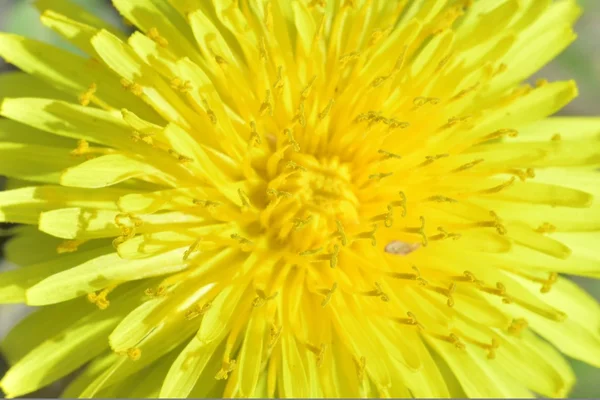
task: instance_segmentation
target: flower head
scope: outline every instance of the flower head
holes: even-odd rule
[[[0,275],[0,302],[45,306],[17,326],[2,346],[13,366],[0,383],[9,396],[24,395],[85,366],[66,391],[65,396],[142,397],[361,397],[487,397],[566,396],[575,378],[560,352],[599,366],[600,356],[600,311],[598,305],[560,273],[598,277],[600,260],[592,249],[600,228],[597,181],[599,119],[547,118],[571,100],[577,92],[574,82],[521,83],[575,39],[571,27],[579,12],[575,1],[367,0],[112,0],[116,8],[137,30],[130,37],[65,0],[39,0],[43,22],[80,48],[84,57],[10,34],[0,35],[0,55],[24,71],[1,78],[15,89],[0,104],[1,172],[11,179],[10,190],[0,193],[0,219],[25,225],[7,245],[7,255],[23,267]]]

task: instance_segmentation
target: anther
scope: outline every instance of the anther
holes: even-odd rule
[[[288,161],[286,165],[286,168],[294,170],[299,170],[305,172],[308,170],[304,167],[292,161]]]
[[[89,152],[90,148],[89,144],[86,140],[82,139],[78,141],[78,143],[76,149],[72,150],[70,154],[74,156],[80,156],[85,154]]]
[[[251,131],[250,140],[251,145],[253,145],[257,146],[262,144],[262,140],[258,132],[257,131],[256,123],[253,121],[251,121],[250,124]]]
[[[452,172],[459,172],[470,169],[483,162],[485,160],[483,159],[478,159],[463,165],[451,171]]]
[[[413,265],[412,268],[415,272],[414,274],[408,273],[397,273],[393,272],[391,273],[387,273],[387,275],[393,278],[398,279],[402,279],[414,281],[418,282],[419,285],[423,286],[427,286],[428,282],[423,278],[422,279],[421,273],[417,266]]]
[[[389,177],[393,175],[393,172],[389,172],[391,173],[382,173],[372,174],[367,177],[371,180],[380,180]]]
[[[183,155],[172,149],[168,149],[167,152],[176,159],[180,162],[184,164],[189,163],[194,161],[193,159],[184,155]]]
[[[222,366],[222,367],[219,372],[215,375],[215,379],[218,380],[224,380],[228,379],[230,373],[234,371],[236,367],[236,360],[228,360],[228,359],[223,361]]]
[[[113,285],[104,289],[97,294],[92,292],[87,295],[88,301],[97,306],[100,310],[104,310],[108,308],[111,302],[106,298],[118,285]]]
[[[355,364],[356,364],[358,380],[361,382],[364,380],[366,367],[366,359],[363,355],[360,359],[355,359]]]
[[[120,351],[116,353],[117,355],[126,356],[131,360],[133,361],[137,361],[141,358],[142,352],[143,351],[139,348],[129,348],[128,350],[124,351]]]
[[[360,52],[354,51],[341,56],[339,59],[339,61],[342,67],[344,67],[351,61],[353,61],[359,59],[361,55]]]
[[[137,83],[131,82],[123,78],[120,82],[121,84],[124,88],[132,93],[137,96],[141,96],[143,93],[143,87]]]
[[[384,302],[389,302],[389,297],[386,293],[385,294],[381,288],[381,285],[377,282],[374,283],[376,289],[369,291],[361,293],[365,296],[369,296],[378,297]]]
[[[247,196],[241,188],[238,188],[238,193],[242,206],[243,209],[247,209],[251,207],[251,205]]]
[[[311,89],[315,82],[317,78],[316,74],[315,76],[313,76],[311,80],[301,93],[301,99],[305,99],[309,96]]]
[[[493,194],[498,193],[504,189],[512,185],[516,181],[516,177],[511,177],[508,181],[501,184],[488,189],[481,190],[473,193],[482,194]]]
[[[429,240],[442,240],[450,238],[454,240],[458,240],[462,236],[460,234],[447,232],[443,227],[438,227],[437,229],[440,233],[436,235],[429,237]]]
[[[333,253],[330,254],[330,266],[331,268],[335,268],[337,266],[338,262],[338,258],[340,250],[340,248],[338,244],[334,245]]]
[[[279,199],[284,198],[291,198],[292,196],[291,192],[281,191],[271,188],[270,188],[268,189],[267,190],[267,194],[271,196],[273,196]]]
[[[188,80],[183,80],[180,78],[176,77],[170,80],[170,87],[182,93],[187,93],[193,89],[192,83]]]
[[[202,305],[197,304],[191,309],[186,312],[185,316],[187,320],[192,320],[198,317],[204,315],[212,306],[212,304],[213,303],[209,302]]]
[[[462,90],[450,99],[450,101],[455,101],[460,99],[475,91],[476,91],[480,84],[479,82],[475,84],[466,89]]]
[[[331,110],[335,102],[334,99],[331,99],[328,103],[326,107],[318,114],[319,119],[325,119]]]
[[[449,157],[449,154],[440,154],[438,155],[430,156],[426,156],[426,160],[422,163],[418,165],[417,164],[417,168],[427,166],[440,159],[444,158]]]
[[[484,283],[482,280],[478,280],[472,272],[468,271],[464,271],[463,275],[461,276],[455,276],[451,277],[452,280],[458,282],[473,283],[478,286],[480,287],[484,285]]]
[[[299,144],[298,143],[295,139],[293,135],[293,132],[289,129],[285,129],[283,133],[287,136],[289,144],[290,144],[295,152],[299,152],[300,150]]]
[[[274,299],[278,296],[278,292],[276,292],[272,295],[271,296],[267,296],[264,291],[260,289],[256,289],[257,296],[253,301],[252,305],[257,308],[262,306],[268,301]]]
[[[432,336],[436,338],[454,345],[457,349],[462,350],[466,348],[464,344],[460,340],[460,339],[456,334],[452,333],[448,335],[442,335],[434,333],[428,333]]]
[[[428,289],[447,297],[447,303],[448,307],[453,307],[455,303],[453,298],[452,296],[456,288],[456,285],[453,281],[449,286],[448,288],[443,288],[435,286],[431,286],[431,285],[427,287]]]
[[[271,90],[266,90],[265,99],[261,105],[259,109],[259,112],[260,116],[263,116],[268,112],[270,116],[273,116],[273,107],[270,101],[271,94]]]
[[[409,127],[411,123],[403,121],[399,121],[393,118],[389,118],[391,119],[388,119],[388,126],[390,131],[397,129],[397,128],[401,129],[405,129]]]
[[[232,234],[231,233],[230,238],[236,240],[242,245],[252,245],[253,243],[253,242],[243,237],[242,237],[238,234]]]
[[[301,256],[309,256],[314,255],[322,251],[323,249],[323,247],[319,247],[319,248],[307,250],[297,253]]]
[[[198,239],[185,251],[183,257],[183,261],[187,261],[188,259],[192,253],[197,251],[201,242],[201,239]]]
[[[517,319],[512,319],[511,324],[507,329],[507,330],[510,335],[520,337],[522,331],[528,327],[528,323],[525,319],[521,318]]]
[[[506,136],[513,138],[518,136],[518,131],[514,129],[500,129],[482,138],[482,141],[487,141],[499,138]]]
[[[551,137],[551,141],[558,142],[562,140],[562,138],[561,134],[557,133],[555,134]]]
[[[269,344],[268,343],[269,348],[272,348],[277,342],[282,333],[283,327],[278,327],[274,324],[273,324],[270,329],[270,333]]]
[[[407,312],[407,314],[408,318],[394,318],[394,321],[403,324],[417,327],[421,330],[425,329],[418,321],[415,315],[411,312]]]
[[[153,27],[148,30],[147,35],[148,37],[162,47],[168,47],[169,42],[163,37],[160,34],[157,28]]]
[[[79,101],[82,106],[88,106],[91,102],[93,99],[93,97],[97,90],[97,85],[96,83],[92,83],[87,90],[83,94],[79,96]]]
[[[434,195],[436,196],[431,196],[423,200],[426,202],[437,202],[441,203],[446,202],[451,203],[455,203],[458,201],[456,200],[445,196],[439,195]]]
[[[407,198],[404,192],[402,190],[399,194],[401,199],[398,201],[391,202],[390,205],[393,207],[401,207],[402,211],[401,215],[402,217],[406,217],[407,213]]]
[[[425,248],[428,244],[428,238],[424,230],[425,228],[425,220],[424,216],[420,216],[419,219],[421,224],[420,227],[408,227],[403,229],[404,232],[411,233],[416,233],[422,236],[422,244]]]
[[[297,231],[301,229],[307,225],[309,223],[310,223],[313,217],[314,216],[310,215],[304,219],[296,218],[295,218],[293,222],[294,226],[293,228],[296,232]]]
[[[346,246],[347,244],[347,237],[342,224],[339,220],[336,220],[337,232],[337,234],[341,240],[342,246]]]
[[[192,201],[194,205],[197,205],[210,209],[220,206],[222,204],[219,202],[209,200],[197,199],[193,199]]]
[[[318,291],[323,295],[325,296],[325,299],[321,302],[321,306],[324,307],[331,301],[332,296],[336,290],[338,285],[337,286],[337,282],[334,282],[332,288],[330,289],[326,289]]]
[[[371,239],[371,243],[374,247],[375,246],[377,245],[377,241],[375,235],[376,232],[378,227],[376,223],[373,226],[373,230],[368,232],[359,233],[356,237],[358,239]]]
[[[216,115],[210,106],[207,100],[205,99],[203,99],[203,103],[205,110],[206,113],[209,119],[213,125],[216,125],[218,121]]]
[[[547,222],[542,223],[539,227],[535,229],[535,232],[542,233],[552,233],[556,231],[556,226]]]
[[[403,158],[399,155],[383,150],[379,149],[377,153],[382,154],[384,160],[391,159],[399,159]]]
[[[435,105],[439,104],[441,100],[439,98],[429,97],[416,97],[413,101],[413,105],[417,108],[421,107],[427,104],[430,104]]]
[[[535,85],[537,87],[541,87],[546,85],[547,83],[548,85],[548,80],[546,79],[541,78],[541,79],[536,80]]]
[[[61,242],[57,247],[56,250],[58,254],[71,253],[75,252],[78,250],[79,246],[86,242],[85,240],[69,240]]]
[[[296,116],[293,118],[292,122],[294,122],[298,121],[301,126],[304,127],[306,126],[306,122],[305,107],[304,99],[301,99],[300,104],[299,104]]]

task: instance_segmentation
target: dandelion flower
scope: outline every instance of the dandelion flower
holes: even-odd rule
[[[80,48],[82,56],[11,34],[0,35],[0,56],[24,71],[1,76],[0,173],[9,177],[9,188],[0,194],[0,220],[20,224],[5,251],[19,268],[0,275],[0,302],[43,306],[15,327],[1,345],[12,367],[0,382],[8,396],[21,396],[80,370],[63,395],[70,397],[381,397],[566,397],[575,379],[562,354],[600,366],[600,310],[596,302],[561,274],[600,277],[598,186],[600,119],[549,117],[578,94],[574,82],[522,83],[575,39],[572,26],[580,11],[573,0],[212,0],[112,0],[124,19],[138,29],[129,36],[65,0],[39,0],[42,22]]]

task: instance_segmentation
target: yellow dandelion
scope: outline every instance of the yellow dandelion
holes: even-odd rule
[[[79,370],[65,392],[66,397],[496,397],[567,396],[575,378],[562,354],[600,366],[600,307],[562,274],[600,277],[600,211],[598,182],[600,118],[548,118],[578,94],[574,82],[521,83],[573,41],[572,25],[580,13],[575,0],[112,0],[123,18],[138,29],[129,36],[65,0],[38,0],[43,22],[85,52],[84,57],[12,34],[0,34],[0,56],[24,71],[1,76],[0,173],[9,177],[9,190],[0,193],[0,221],[24,224],[6,246],[7,257],[21,268],[0,275],[0,302],[44,306],[16,326],[1,346],[11,365],[0,386],[11,397],[27,394]]]

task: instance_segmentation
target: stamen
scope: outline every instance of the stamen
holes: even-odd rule
[[[450,277],[452,280],[458,282],[473,283],[478,286],[483,286],[484,282],[482,280],[478,280],[471,271],[464,271],[463,276],[454,276]]]
[[[203,99],[203,103],[205,110],[206,113],[209,119],[213,125],[217,125],[218,120],[216,115],[210,106],[207,100],[205,99]]]
[[[562,140],[562,138],[561,134],[557,133],[552,136],[551,140],[557,142]]]
[[[338,287],[337,282],[334,282],[332,288],[330,289],[323,289],[318,292],[325,296],[325,299],[321,302],[321,306],[324,307],[329,303],[333,295],[337,288]]]
[[[359,59],[361,55],[359,51],[355,51],[342,55],[339,59],[339,63],[340,61],[341,68],[344,68],[349,62],[354,61]]]
[[[170,87],[182,93],[186,93],[190,92],[193,88],[191,81],[187,80],[183,80],[180,78],[176,77],[170,80]]]
[[[244,211],[250,208],[251,206],[250,202],[248,197],[241,188],[238,188],[238,193],[240,200],[242,204],[242,208]]]
[[[215,375],[215,379],[218,380],[224,380],[228,379],[230,373],[234,371],[236,367],[236,360],[231,360],[227,359],[222,362],[222,367],[219,372]]]
[[[116,354],[121,356],[126,355],[129,359],[133,361],[137,361],[141,358],[142,352],[143,351],[139,348],[130,348],[129,350],[117,352]]]
[[[496,350],[500,347],[500,343],[498,339],[496,338],[492,338],[491,340],[491,344],[483,343],[463,335],[464,340],[481,348],[488,351],[487,359],[492,360],[496,358]]]
[[[440,103],[442,101],[438,98],[430,97],[416,97],[413,101],[413,105],[415,106],[415,110],[427,104],[436,105]]]
[[[407,314],[408,318],[394,318],[394,321],[403,324],[412,326],[416,326],[419,330],[425,330],[424,326],[418,322],[418,321],[415,315],[411,312],[407,312]]]
[[[64,241],[58,245],[56,250],[58,254],[71,253],[76,252],[78,249],[80,245],[84,244],[87,240],[66,240],[68,241]]]
[[[525,319],[521,318],[517,318],[519,319],[514,319],[511,321],[511,325],[509,326],[507,330],[510,335],[519,337],[521,336],[521,332],[528,327],[528,323]]]
[[[193,199],[192,201],[194,205],[198,205],[209,209],[211,209],[219,206],[223,204],[215,201],[198,199]]]
[[[178,160],[180,162],[184,164],[189,163],[194,161],[193,159],[184,155],[183,155],[172,149],[168,149],[167,152],[172,156]]]
[[[88,142],[86,140],[82,139],[78,141],[77,148],[73,150],[70,154],[76,156],[84,155],[90,151],[90,147]]]
[[[256,123],[252,120],[250,123],[251,132],[250,139],[250,144],[253,146],[257,146],[262,144],[262,140],[260,136],[257,131]]]
[[[357,374],[359,382],[361,382],[364,380],[365,376],[366,364],[366,360],[365,356],[363,356],[359,359],[354,359],[356,366],[357,370]]]
[[[435,286],[430,286],[432,285],[427,286],[428,289],[447,297],[447,303],[448,307],[453,307],[455,303],[453,298],[452,295],[456,289],[456,285],[453,281],[449,286],[448,288],[444,288]]]
[[[257,296],[253,301],[253,307],[257,308],[263,306],[266,302],[275,298],[278,296],[278,292],[276,292],[272,295],[271,296],[267,296],[264,291],[260,289],[256,289]]]
[[[439,227],[436,229],[440,232],[438,235],[434,235],[428,238],[431,241],[442,240],[450,238],[454,240],[458,240],[462,236],[460,234],[447,232],[443,227]]]
[[[265,99],[261,105],[259,109],[259,116],[263,116],[268,112],[270,116],[273,116],[273,107],[270,101],[271,96],[271,92],[270,90],[266,90]]]
[[[362,292],[361,294],[365,296],[379,297],[383,302],[389,302],[389,299],[390,300],[388,295],[382,291],[381,286],[378,282],[373,283],[375,284],[376,289],[370,291]]]
[[[431,196],[423,200],[425,202],[437,202],[441,203],[446,202],[451,203],[455,203],[458,201],[456,200],[445,196],[439,195],[434,195],[436,196]]]
[[[319,248],[308,250],[303,251],[299,253],[297,253],[301,256],[307,256],[314,255],[322,251],[323,249],[323,247],[319,247]]]
[[[500,129],[490,134],[483,137],[481,141],[482,142],[500,138],[506,136],[513,138],[518,136],[518,131],[514,129]]]
[[[310,215],[305,219],[295,218],[293,222],[294,226],[293,230],[297,231],[301,229],[306,226],[306,225],[312,221],[313,217],[314,216]]]
[[[515,182],[516,178],[512,177],[511,179],[504,183],[494,187],[474,192],[474,194],[493,194],[498,193],[504,189],[510,186]]]
[[[317,78],[317,76],[315,75],[308,84],[303,90],[301,93],[301,99],[307,99],[310,93],[311,89]]]
[[[237,240],[240,245],[241,245],[242,249],[242,250],[249,251],[251,247],[252,245],[253,247],[253,242],[237,234],[232,234],[230,235],[231,239]]]
[[[331,99],[328,103],[326,107],[318,114],[319,119],[325,119],[331,110],[331,109],[335,102],[334,99]]]
[[[393,207],[402,207],[402,217],[406,217],[407,213],[407,198],[404,192],[400,191],[399,194],[401,198],[401,200],[392,202],[389,204]]]
[[[325,254],[318,257],[319,260],[328,261],[330,262],[330,266],[331,268],[335,268],[337,266],[338,262],[338,258],[340,250],[340,246],[336,243],[333,247],[333,252],[331,253]],[[306,255],[301,253],[300,255]],[[307,252],[302,252],[305,253]]]
[[[465,350],[466,346],[462,343],[457,335],[453,333],[451,333],[448,335],[442,335],[431,332],[428,332],[428,334],[440,340],[453,344],[457,349],[461,350]]]
[[[379,152],[378,153],[383,155],[382,159],[386,160],[389,159],[400,159],[403,157],[401,156],[381,149],[377,151]]]
[[[285,129],[284,132],[288,139],[289,144],[290,144],[295,152],[299,152],[300,150],[299,144],[298,143],[295,139],[291,130],[289,129]]]
[[[382,179],[389,177],[393,175],[393,172],[389,172],[391,173],[382,173],[372,174],[367,177],[371,180],[375,180],[379,181]]]
[[[347,244],[347,237],[342,224],[339,220],[336,220],[337,230],[337,234],[340,238],[341,240],[342,246],[346,246]]]
[[[267,189],[267,194],[274,197],[279,199],[284,198],[291,198],[292,196],[293,195],[289,192],[281,191],[275,189],[269,188],[271,189]]]
[[[542,233],[551,233],[555,232],[557,228],[554,225],[547,222],[545,222],[537,228],[536,227],[535,232]]]
[[[183,257],[183,261],[187,261],[190,256],[192,253],[197,251],[201,242],[202,239],[198,239],[185,251]]]
[[[111,285],[101,291],[97,294],[92,292],[87,295],[87,298],[89,302],[96,305],[100,310],[104,310],[108,308],[111,302],[106,298],[118,285]]]
[[[123,78],[120,82],[121,84],[124,88],[132,93],[137,96],[142,96],[143,94],[143,87],[137,83],[131,82]]]
[[[268,343],[269,348],[272,348],[277,342],[281,335],[283,328],[284,327],[278,327],[274,324],[273,324],[270,329],[270,333],[269,344]]]
[[[459,172],[470,169],[484,161],[484,159],[478,159],[476,160],[471,162],[463,165],[451,171],[452,172]]]
[[[79,101],[81,105],[85,107],[89,105],[93,99],[93,97],[97,90],[97,85],[96,83],[92,83],[89,87],[86,92],[79,96]]]
[[[212,306],[212,304],[213,303],[209,302],[202,305],[197,304],[191,309],[187,311],[185,316],[187,320],[192,320],[200,316],[203,316]]]
[[[387,273],[387,275],[393,278],[398,279],[402,279],[406,280],[417,281],[419,285],[423,286],[427,286],[428,282],[423,278],[422,279],[421,273],[417,266],[413,265],[412,268],[415,272],[415,274],[405,273]]]
[[[420,234],[422,237],[422,244],[425,248],[428,244],[428,238],[424,230],[425,226],[425,220],[424,216],[420,216],[420,220],[421,226],[417,228],[418,227],[409,227],[403,228],[403,231],[409,233],[413,233]]]
[[[376,223],[373,226],[373,230],[368,232],[359,233],[359,234],[354,237],[357,239],[371,239],[371,244],[376,247],[377,243],[375,235],[376,232],[378,227]]]
[[[149,29],[147,33],[148,37],[155,42],[160,46],[164,48],[168,47],[169,42],[165,38],[161,36],[157,28],[153,27],[154,28]]]
[[[429,165],[438,160],[444,158],[449,157],[449,154],[438,154],[440,155],[430,156],[426,156],[426,161],[416,166],[418,168],[424,167]]]

